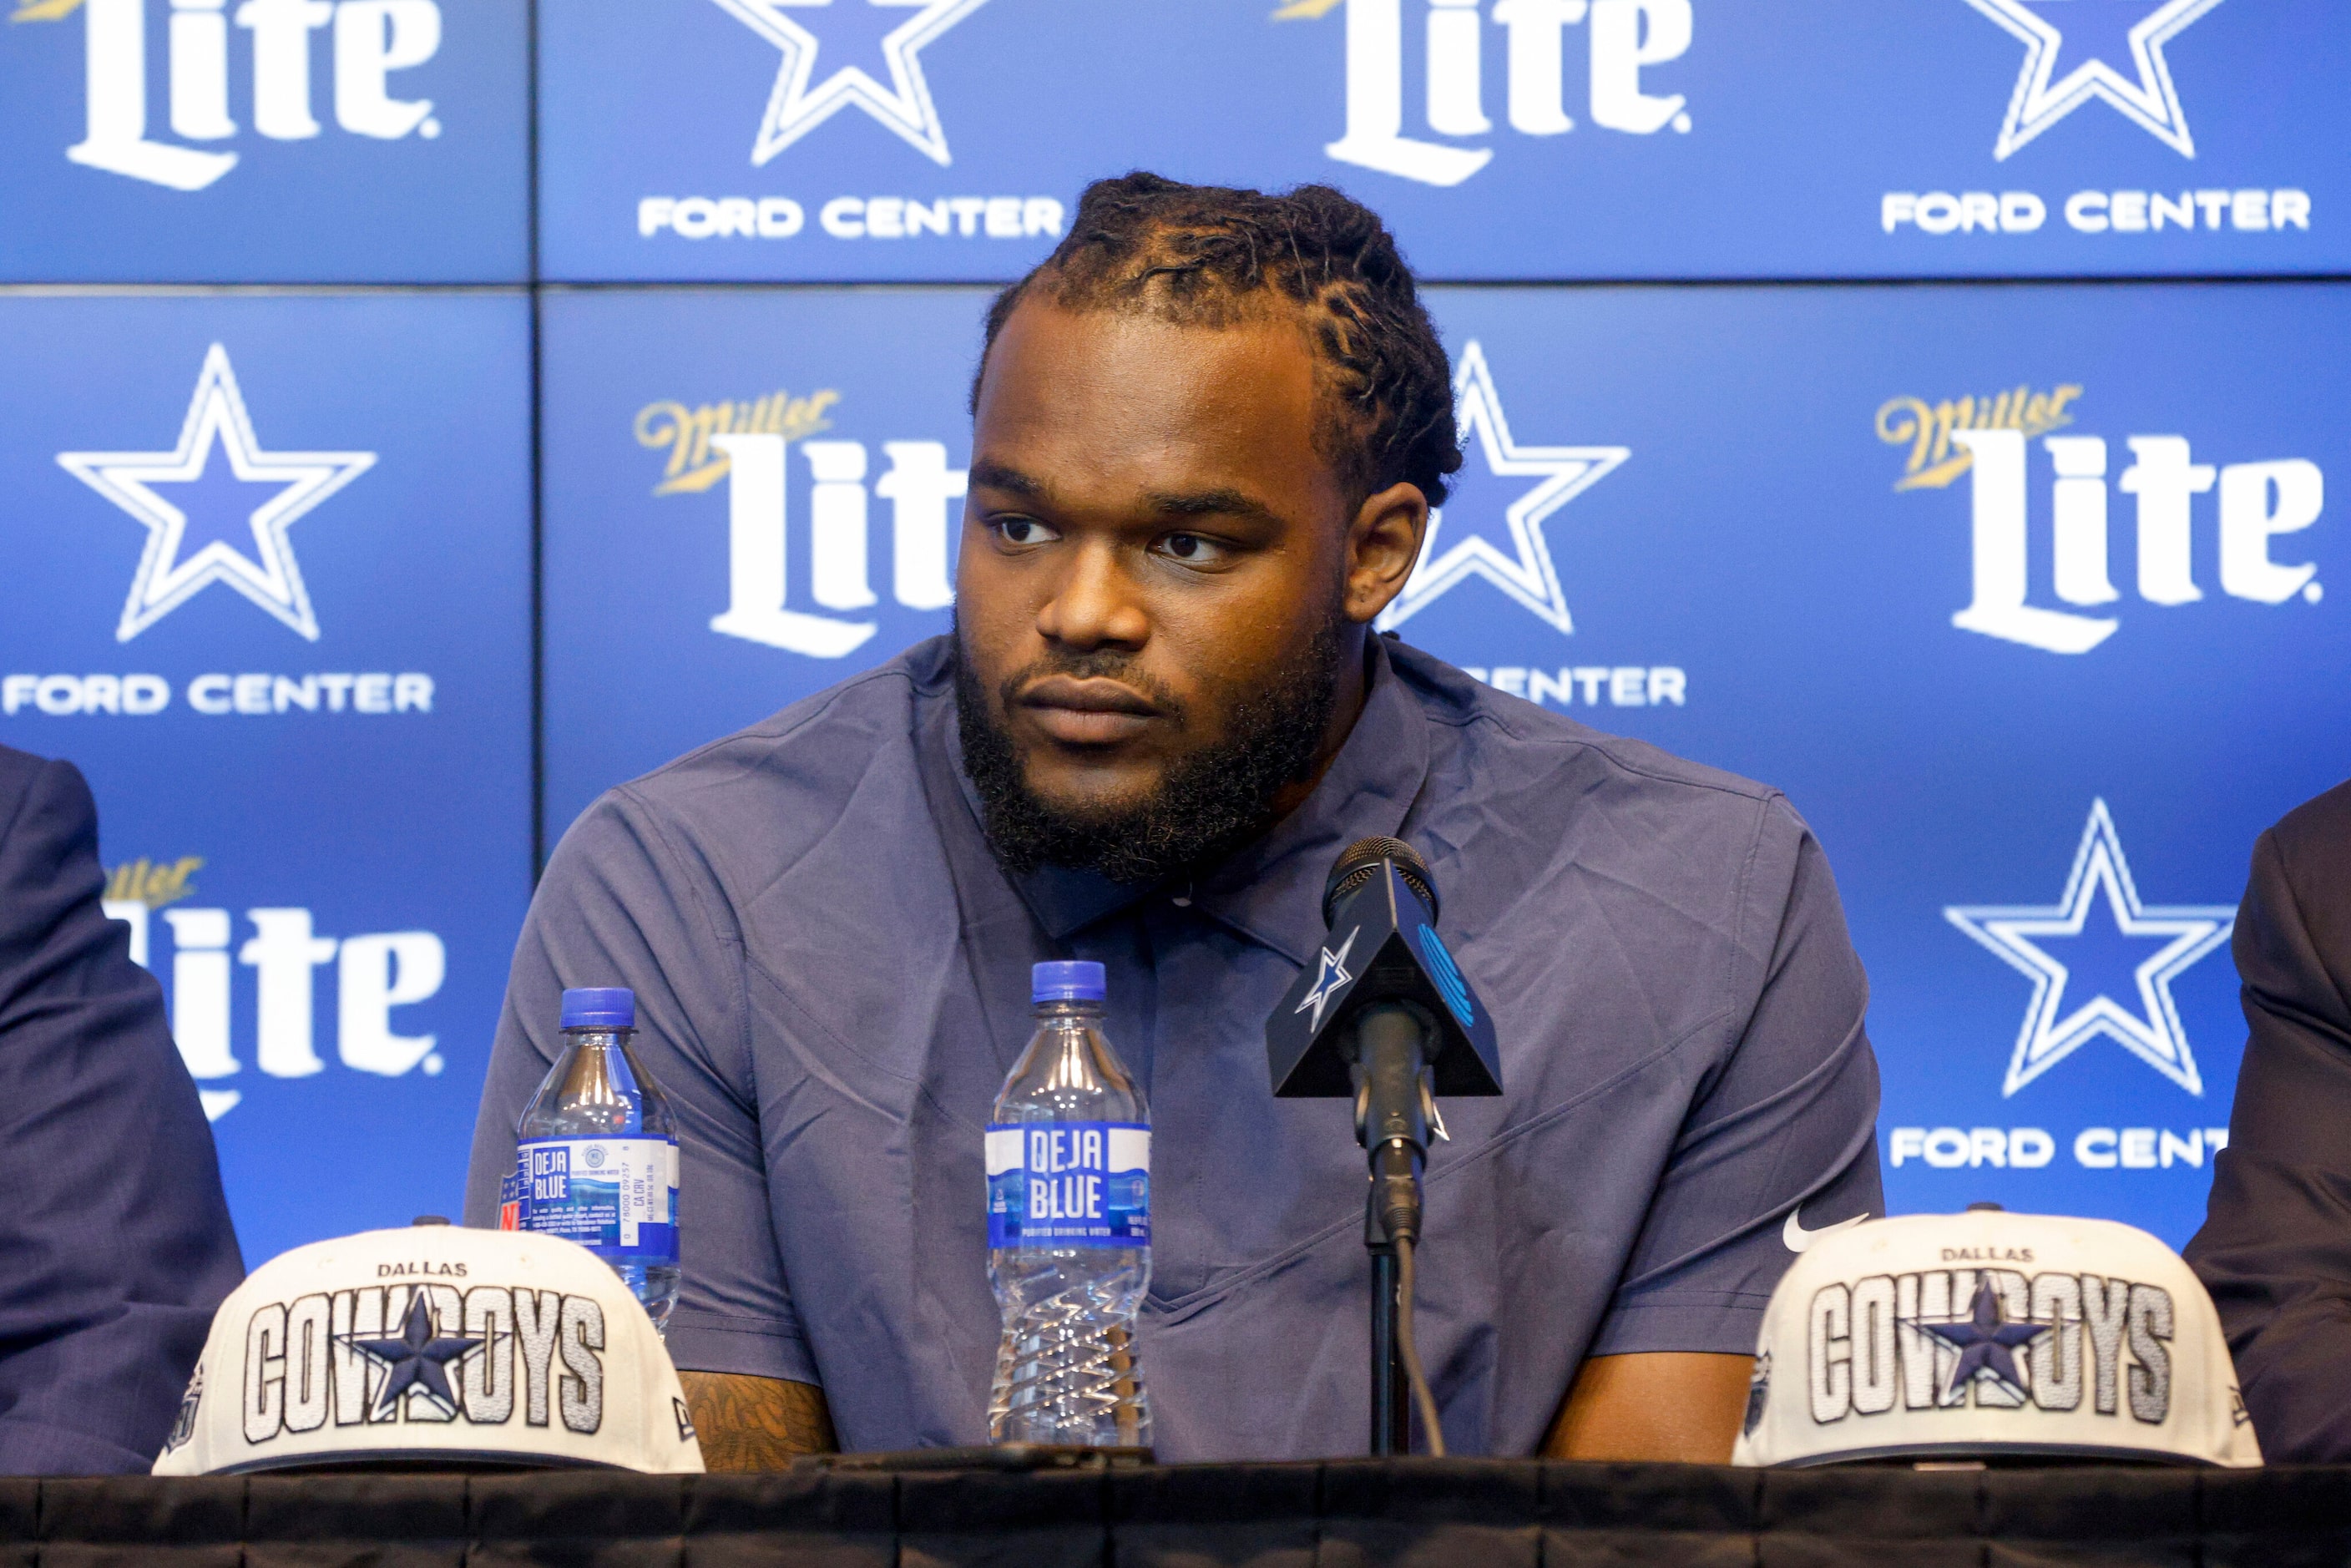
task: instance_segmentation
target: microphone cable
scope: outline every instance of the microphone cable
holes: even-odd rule
[[[1444,1458],[1447,1456],[1437,1412],[1416,1346],[1414,1312],[1416,1284],[1416,1242],[1400,1237],[1392,1241],[1398,1261],[1397,1342],[1412,1398],[1422,1420],[1430,1457]]]

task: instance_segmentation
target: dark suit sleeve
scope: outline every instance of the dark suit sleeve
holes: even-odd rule
[[[2231,1114],[2229,1147],[2218,1156],[2207,1221],[2186,1252],[2219,1307],[2261,1448],[2271,1462],[2351,1460],[2351,785],[2293,812],[2259,841],[2233,942],[2250,1031]]]
[[[0,1168],[6,1188],[0,1212],[0,1473],[144,1472],[162,1446],[217,1304],[243,1274],[208,1125],[167,1027],[159,985],[129,957],[127,926],[104,917],[94,802],[73,767],[0,750]]]

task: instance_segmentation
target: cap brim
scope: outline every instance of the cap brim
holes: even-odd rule
[[[1996,1444],[1959,1442],[1947,1444],[1909,1444],[1849,1450],[1779,1460],[1756,1468],[1793,1469],[1889,1460],[1941,1459],[2074,1458],[2103,1463],[2195,1468],[2228,1468],[2220,1460],[2161,1450],[2083,1445],[2020,1443]]]
[[[632,1468],[601,1461],[533,1454],[505,1454],[469,1449],[401,1449],[350,1454],[319,1454],[258,1459],[204,1472],[212,1475],[239,1475],[255,1473],[364,1469],[378,1472],[466,1470],[504,1472],[547,1469],[584,1469],[630,1471]]]

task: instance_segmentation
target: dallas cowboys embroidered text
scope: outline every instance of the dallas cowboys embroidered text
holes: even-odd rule
[[[572,1433],[594,1435],[602,1424],[606,1323],[602,1306],[592,1298],[521,1286],[479,1284],[461,1293],[455,1285],[397,1285],[317,1293],[257,1306],[246,1321],[240,1426],[247,1445],[266,1444],[282,1435],[371,1423],[424,1422],[504,1425],[519,1416],[530,1427],[557,1421]],[[193,1427],[193,1404],[182,1422]]]
[[[2170,1410],[2173,1297],[2160,1286],[2096,1275],[1963,1270],[1872,1276],[1820,1287],[1810,1302],[1809,1409],[1816,1425],[1884,1414],[1896,1407],[1915,1411],[1979,1406],[2074,1412],[2085,1403],[2100,1416],[2127,1415],[2143,1424],[2163,1423]]]

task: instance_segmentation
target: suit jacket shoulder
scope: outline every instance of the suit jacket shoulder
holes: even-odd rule
[[[2257,934],[2269,943],[2293,938],[2304,971],[2299,1001],[2351,1028],[2351,782],[2345,783],[2294,810],[2264,835],[2264,852],[2257,852],[2254,872],[2256,898],[2249,898],[2248,906],[2280,930]]]
[[[162,1443],[215,1306],[243,1274],[210,1134],[192,1082],[174,1048],[157,981],[130,959],[126,926],[105,916],[96,808],[89,787],[74,766],[0,747],[0,1165],[10,1196],[0,1230],[0,1473],[78,1473],[145,1469]]]

